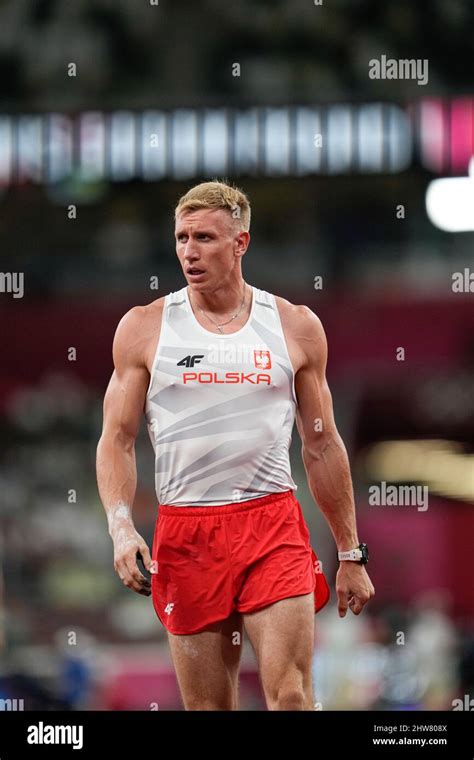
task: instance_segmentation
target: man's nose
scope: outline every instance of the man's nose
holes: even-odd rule
[[[184,259],[187,260],[199,258],[199,253],[197,245],[194,241],[188,240],[185,246],[184,253]]]

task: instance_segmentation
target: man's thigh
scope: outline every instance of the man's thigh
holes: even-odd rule
[[[255,612],[243,614],[243,622],[257,658],[260,676],[268,708],[273,709],[287,709],[280,704],[297,702],[299,693],[305,705],[301,708],[307,710],[313,709],[312,670],[312,663],[314,651],[314,593],[283,599]]]
[[[235,610],[227,619],[211,625],[201,632],[189,635],[179,635],[168,633],[171,654],[185,710],[238,710],[238,676],[242,645],[242,615]]]

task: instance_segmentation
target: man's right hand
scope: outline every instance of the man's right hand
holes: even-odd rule
[[[153,572],[153,565],[148,547],[144,540],[135,529],[133,525],[121,523],[115,530],[112,530],[111,535],[114,546],[114,567],[121,580],[125,585],[141,595],[151,596],[151,585],[149,580],[143,576],[138,567],[137,562],[137,552],[141,554],[146,569],[151,573]]]
[[[151,343],[156,344],[157,310],[139,306],[131,309],[121,320],[114,337],[113,352],[114,369],[104,399],[104,414],[102,434],[97,447],[97,478],[100,496],[106,512],[109,532],[114,544],[114,568],[124,584],[138,593],[149,596],[151,592],[151,582],[142,575],[137,565],[137,552],[142,555],[145,568],[152,573],[150,553],[143,538],[136,532],[131,515],[136,489],[137,479],[135,455],[135,442],[140,428],[150,377],[147,362]],[[163,306],[165,298],[158,299]]]

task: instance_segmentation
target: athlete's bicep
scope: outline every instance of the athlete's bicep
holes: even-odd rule
[[[104,399],[104,433],[117,436],[124,440],[134,440],[137,436],[143,411],[149,380],[149,374],[144,361],[144,344],[142,339],[135,337],[140,334],[140,317],[139,310],[131,309],[120,322],[114,338],[113,351],[114,368]]]
[[[303,348],[305,356],[305,362],[296,374],[295,379],[295,387],[298,404],[296,415],[297,427],[305,450],[307,454],[318,450],[328,435],[337,434],[333,411],[332,398],[326,377],[327,351],[327,341],[323,327],[318,317],[306,307],[300,321],[298,339],[299,345]]]

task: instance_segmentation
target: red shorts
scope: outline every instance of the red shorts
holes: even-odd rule
[[[310,545],[310,536],[300,506],[292,490],[242,502],[213,507],[178,507],[160,504],[151,554],[158,571],[151,576],[153,606],[161,622],[171,634],[192,634],[228,617],[234,609],[242,613],[252,612],[282,599],[314,592],[315,612],[319,611],[329,600],[329,588],[315,553]]]

